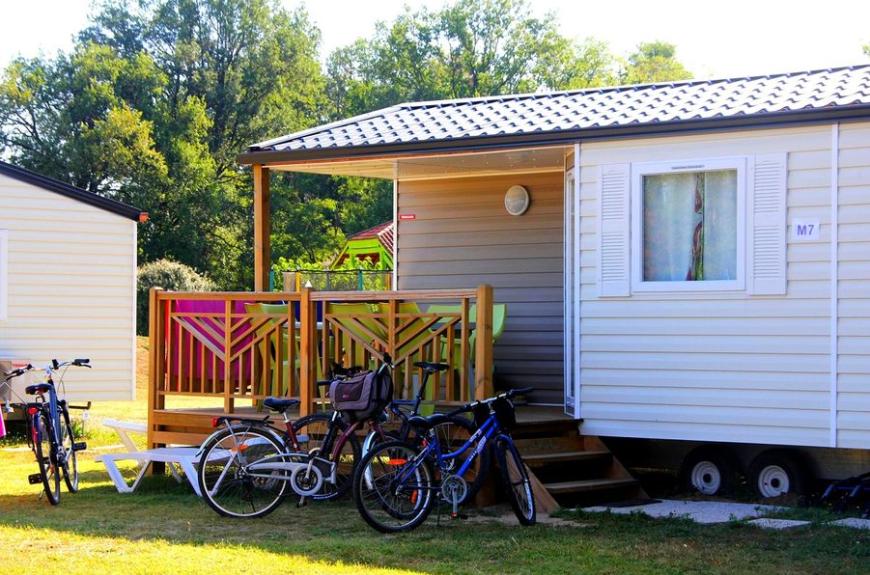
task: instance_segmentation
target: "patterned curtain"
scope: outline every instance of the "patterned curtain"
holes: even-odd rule
[[[643,176],[643,281],[682,281],[731,280],[736,278],[736,247],[737,233],[736,170],[722,170],[709,172],[663,174]]]

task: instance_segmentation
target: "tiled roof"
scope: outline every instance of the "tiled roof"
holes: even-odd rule
[[[832,69],[730,79],[676,82],[560,92],[409,103],[403,104],[256,144],[249,151],[295,152],[452,141],[475,138],[572,133],[605,128],[623,128],[649,125],[662,126],[693,121],[710,121],[763,116],[767,117],[805,111],[817,111],[870,106],[870,64]]]
[[[358,232],[348,237],[347,240],[368,239],[377,238],[388,253],[392,253],[393,248],[394,228],[394,221],[389,221]]]

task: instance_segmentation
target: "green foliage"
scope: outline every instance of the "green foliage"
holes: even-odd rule
[[[148,314],[149,292],[151,288],[157,287],[172,291],[211,291],[215,289],[214,283],[207,277],[200,274],[194,269],[181,263],[165,259],[162,259],[147,263],[139,267],[137,273],[137,334],[142,335],[147,335],[148,329]]]
[[[559,34],[553,15],[535,15],[526,0],[456,0],[437,11],[407,9],[388,23],[382,23],[373,37],[353,42],[328,56],[325,75],[320,66],[319,33],[303,9],[287,10],[276,0],[98,0],[90,23],[80,34],[72,50],[52,58],[16,59],[0,75],[0,154],[25,167],[149,211],[150,220],[139,228],[139,256],[141,263],[168,258],[204,271],[222,289],[249,289],[253,276],[251,172],[238,166],[236,155],[253,143],[339,118],[406,101],[599,86],[613,83],[687,78],[688,74],[675,58],[673,46],[660,42],[644,44],[622,64],[604,43],[589,38],[580,43]],[[272,253],[292,261],[325,262],[343,245],[346,236],[392,217],[392,187],[389,181],[278,173],[272,176]]]
[[[690,79],[693,75],[676,59],[676,46],[667,42],[655,41],[638,44],[637,50],[629,56],[626,64],[620,75],[620,81],[624,84],[650,83]]]

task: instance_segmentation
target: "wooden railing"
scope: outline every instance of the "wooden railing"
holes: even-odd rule
[[[299,397],[302,416],[327,403],[322,391],[318,391],[316,382],[332,372],[334,364],[374,368],[387,352],[393,360],[396,397],[413,398],[422,379],[422,371],[412,363],[422,360],[444,362],[452,368],[428,381],[426,398],[433,403],[456,403],[492,394],[492,288],[484,284],[476,289],[375,292],[316,292],[309,289],[286,293],[168,292],[157,289],[150,291],[149,422],[153,421],[153,412],[165,409],[167,396],[223,397],[223,412],[232,413],[240,400],[254,406],[267,396]]]

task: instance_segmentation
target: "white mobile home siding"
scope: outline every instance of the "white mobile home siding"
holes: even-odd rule
[[[8,230],[8,317],[0,322],[0,357],[22,359],[41,366],[52,358],[69,359],[80,357],[90,358],[94,367],[90,370],[70,368],[65,377],[67,397],[72,400],[132,399],[135,389],[135,320],[136,222],[39,187],[0,175],[0,230]]]
[[[841,125],[839,137],[839,190],[838,233],[839,237],[838,286],[839,295],[838,350],[837,445],[841,447],[870,448],[870,122]]]
[[[820,126],[581,144],[580,159],[580,375],[582,432],[595,435],[816,446],[831,446],[831,197],[831,126]],[[754,297],[746,291],[693,293],[635,293],[626,297],[601,298],[597,284],[598,168],[607,164],[701,159],[787,153],[787,221],[797,218],[819,218],[822,227],[819,242],[787,244],[787,295]],[[870,447],[870,233],[870,124],[843,124],[840,135],[839,284],[839,348],[838,447]]]

